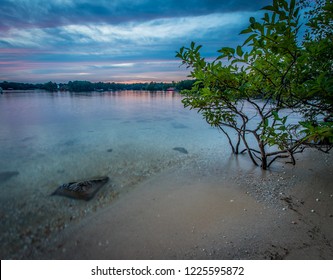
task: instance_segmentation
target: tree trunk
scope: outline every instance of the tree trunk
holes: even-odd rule
[[[259,147],[261,155],[261,167],[263,170],[267,170],[268,166],[267,165],[267,157],[263,141],[260,141],[259,143]]]

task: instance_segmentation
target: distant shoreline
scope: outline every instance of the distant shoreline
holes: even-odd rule
[[[193,80],[185,80],[181,81],[168,83],[164,82],[129,83],[103,82],[77,81],[70,81],[67,83],[56,83],[51,81],[46,83],[31,83],[9,82],[5,81],[0,83],[0,87],[5,91],[22,90],[44,90],[52,92],[62,91],[77,92],[91,92],[95,91],[99,92],[121,90],[136,90],[159,91],[179,91],[185,89],[190,89],[195,81]]]

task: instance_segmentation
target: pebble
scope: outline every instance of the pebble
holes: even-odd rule
[[[321,200],[318,198],[316,198],[316,202],[319,202]]]
[[[230,201],[231,203],[235,201],[233,200],[232,198]]]
[[[283,211],[287,210],[285,209],[287,208],[282,208]]]
[[[312,209],[311,212],[312,213],[314,213],[316,211]]]

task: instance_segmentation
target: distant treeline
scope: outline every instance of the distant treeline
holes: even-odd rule
[[[4,90],[31,90],[40,89],[48,91],[69,91],[74,92],[97,91],[134,90],[162,91],[169,90],[176,90],[191,89],[191,88],[195,80],[183,80],[183,81],[168,83],[159,82],[141,83],[126,84],[120,83],[108,83],[100,82],[94,83],[87,81],[70,81],[66,84],[67,83],[60,83],[58,84],[51,81],[43,84],[35,84],[25,83],[9,82],[5,81],[0,83],[0,87]]]

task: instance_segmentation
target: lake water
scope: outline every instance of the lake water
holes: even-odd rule
[[[38,250],[42,250],[41,241],[46,242],[59,231],[92,212],[111,203],[116,198],[150,176],[170,167],[183,165],[205,153],[218,153],[225,154],[229,149],[222,134],[208,125],[197,112],[184,109],[179,94],[171,92],[136,92],[130,91],[78,94],[64,93],[30,92],[8,92],[0,96],[0,206],[1,258],[29,258]],[[50,195],[58,186],[65,183],[97,176],[110,176],[110,181],[96,195],[91,201],[74,200],[64,197]]]

